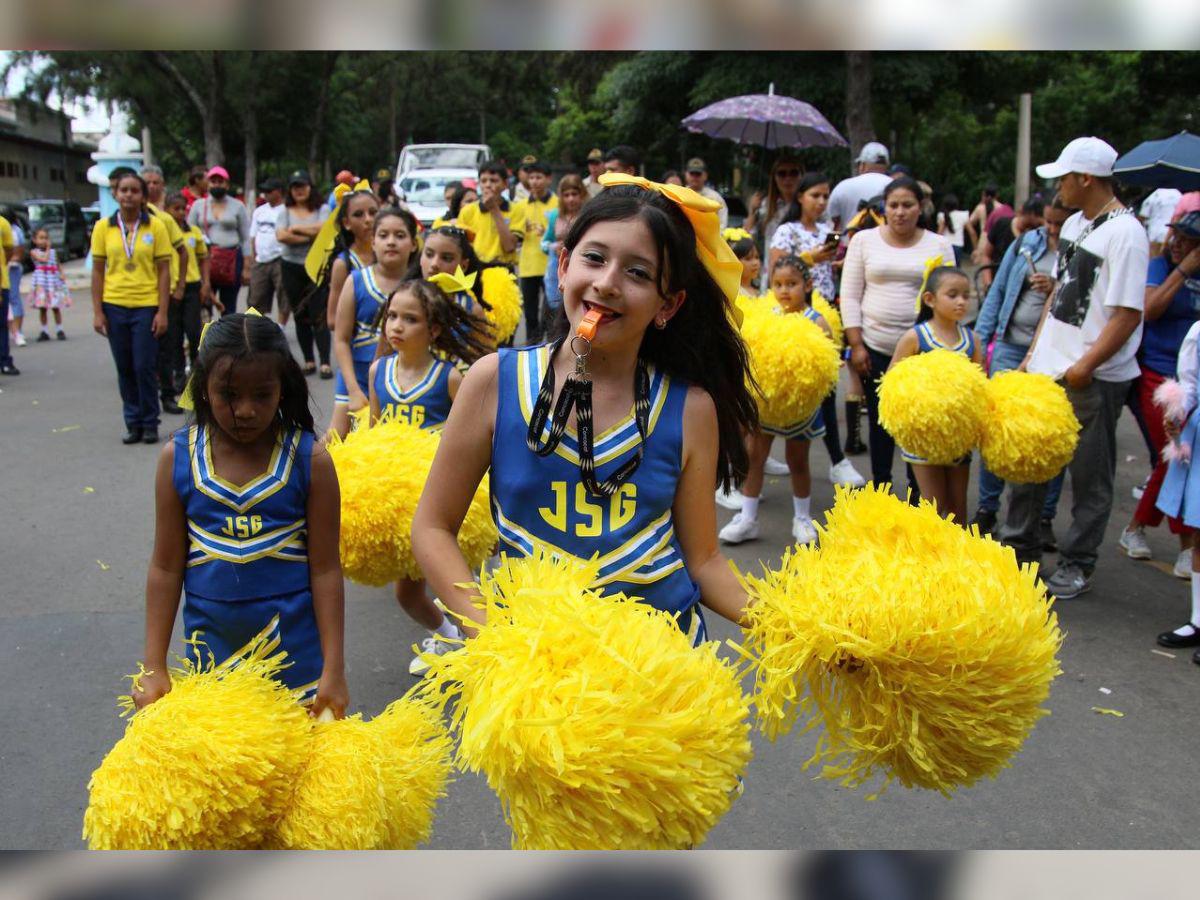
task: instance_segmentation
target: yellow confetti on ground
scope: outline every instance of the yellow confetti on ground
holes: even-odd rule
[[[91,486],[85,486],[83,489],[83,493],[90,494],[95,493],[95,488]]]
[[[1125,714],[1122,712],[1114,709],[1098,707],[1091,707],[1091,710],[1099,714],[1122,718]]]
[[[96,561],[102,571],[106,571],[110,570],[111,566],[98,559]]]
[[[52,433],[63,433],[80,429],[82,425],[76,424],[65,426],[60,428],[52,429]]]

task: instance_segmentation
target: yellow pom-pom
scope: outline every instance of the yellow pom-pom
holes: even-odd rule
[[[133,715],[124,734],[91,777],[89,805],[83,819],[83,835],[92,849],[245,849],[258,847],[291,799],[294,783],[304,764],[309,738],[309,717],[290,690],[274,677],[285,664],[286,653],[272,654],[279,640],[266,632],[219,667],[187,660],[171,671],[172,689],[168,694]],[[133,702],[127,697],[122,701],[128,710]]]
[[[824,318],[831,331],[831,338],[836,348],[841,349],[843,345],[844,335],[844,329],[839,310],[819,292],[814,290],[811,295],[812,308]]]
[[[943,349],[936,349],[901,360],[883,376],[879,388],[879,416],[881,424],[905,450],[923,458],[933,465],[951,465],[979,444],[987,406],[986,379],[980,367],[962,354]]]
[[[494,340],[500,344],[512,338],[521,319],[523,308],[522,299],[516,279],[508,269],[498,266],[493,266],[482,270],[481,278],[483,299],[492,307],[487,313],[487,317],[492,326]]]
[[[760,419],[765,423],[782,427],[810,418],[836,384],[839,370],[839,354],[820,326],[799,314],[778,315],[763,305],[749,305],[742,327],[742,336],[749,350],[752,370],[760,389],[759,404]]]
[[[450,739],[433,711],[416,701],[399,700],[370,722],[364,722],[360,715],[315,723],[307,764],[296,785],[294,798],[269,842],[271,847],[287,849],[411,849],[429,838],[437,798],[443,795],[451,763]]]
[[[387,749],[381,759],[381,784],[386,806],[385,815],[386,831],[377,849],[411,849],[428,841],[432,830],[435,809],[438,799],[446,795],[445,787],[452,767],[452,743],[439,715],[426,704],[406,697],[393,703],[370,723],[379,741]]]
[[[353,430],[344,440],[334,438],[328,447],[337,471],[341,494],[340,555],[345,576],[358,583],[380,586],[401,578],[417,580],[423,577],[412,554],[411,537],[412,520],[438,445],[438,434],[386,417],[370,428]],[[490,553],[498,537],[488,506],[488,482],[486,476],[477,490],[459,533],[459,544],[470,567],[479,568]]]
[[[1063,639],[1035,566],[1018,567],[1013,550],[941,518],[930,501],[914,508],[878,486],[851,492],[841,488],[823,529],[819,549],[804,547],[786,553],[779,569],[744,579],[752,599],[746,636],[747,654],[757,661],[755,700],[759,724],[771,739],[789,730],[799,716],[806,730],[825,725],[815,753],[806,765],[829,763],[822,774],[856,787],[881,771],[887,780],[947,792],[1005,768],[1041,715],[1051,681],[1059,672],[1056,655]]]
[[[987,382],[988,417],[985,422],[981,446],[983,458],[988,469],[1005,481],[1035,484],[1051,480],[1072,460],[1078,441],[1079,423],[1063,387],[1047,375],[1010,371],[998,374]]]
[[[516,849],[671,849],[697,845],[730,806],[736,785],[749,760],[748,705],[740,690],[737,671],[717,656],[715,643],[694,648],[669,615],[620,595],[605,597],[587,587],[597,577],[598,565],[573,559],[555,560],[540,554],[521,560],[508,559],[479,585],[488,623],[459,651],[430,659],[431,667],[422,687],[441,702],[455,701],[451,728],[459,736],[458,763],[466,769],[483,772],[502,802]]]

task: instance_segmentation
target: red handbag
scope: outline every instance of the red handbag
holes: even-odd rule
[[[210,281],[213,286],[232,286],[238,284],[237,273],[237,248],[229,248],[210,246],[209,251],[209,261]],[[207,239],[209,233],[208,212],[210,199],[205,198],[203,209],[203,229]]]

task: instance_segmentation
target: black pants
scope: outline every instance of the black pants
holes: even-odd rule
[[[200,282],[186,284],[184,296],[179,303],[172,303],[169,309],[169,317],[168,342],[172,348],[173,356],[172,361],[176,384],[183,384],[185,368],[185,359],[182,340],[186,336],[188,347],[187,360],[194,369],[202,329],[200,291]]]
[[[882,426],[879,421],[878,382],[890,365],[891,355],[877,351],[867,346],[871,368],[870,377],[862,378],[867,406],[869,427],[869,452],[871,467],[871,480],[877,484],[891,483],[894,457],[896,447],[894,439]],[[921,496],[911,466],[906,465],[907,480],[913,501]]]
[[[293,319],[300,348],[306,363],[314,362],[314,343],[321,365],[330,365],[331,338],[326,319],[328,288],[315,286],[309,278],[303,264],[281,260],[282,289],[293,312]]]
[[[832,465],[838,465],[845,457],[840,441],[837,414],[837,393],[836,389],[822,402],[821,409],[825,432],[823,440]]]
[[[524,314],[526,326],[526,344],[535,344],[541,341],[543,329],[540,317],[540,298],[544,277],[539,275],[532,277],[520,277],[519,282],[522,295]]]

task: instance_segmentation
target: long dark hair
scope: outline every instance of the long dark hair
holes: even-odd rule
[[[705,389],[715,403],[719,436],[717,478],[725,489],[745,478],[749,462],[742,435],[758,430],[757,405],[751,392],[751,377],[747,350],[733,322],[731,304],[697,258],[694,229],[676,204],[657,192],[627,184],[607,189],[585,203],[563,242],[569,254],[573,252],[589,229],[598,222],[640,220],[648,227],[655,244],[659,265],[659,292],[663,296],[686,290],[686,300],[664,329],[647,328],[639,352],[641,357],[673,378],[678,378]],[[553,339],[565,338],[568,328],[564,307],[555,323]]]
[[[314,432],[314,421],[309,405],[309,393],[304,373],[292,355],[284,332],[275,322],[264,316],[237,313],[224,315],[206,328],[191,377],[194,422],[202,428],[214,423],[208,391],[208,380],[217,363],[225,357],[231,357],[234,364],[262,356],[270,357],[276,362],[281,388],[278,416],[281,429],[296,427],[309,432]]]
[[[811,188],[820,184],[830,184],[831,180],[822,172],[809,172],[802,176],[794,196],[789,203],[780,224],[784,224],[801,221],[802,215],[802,206],[800,202],[800,197]]]
[[[373,191],[367,190],[346,192],[342,197],[334,213],[338,228],[332,248],[321,269],[316,284],[321,285],[328,285],[331,277],[333,264],[340,255],[354,246],[354,236],[344,224],[346,215],[349,210],[349,205],[355,197],[369,197],[379,202]],[[376,216],[377,221],[382,210],[378,210]]]
[[[432,282],[417,278],[404,281],[388,297],[387,303],[382,306],[376,319],[375,328],[380,332],[382,353],[391,352],[384,330],[388,308],[394,296],[407,291],[412,293],[421,305],[431,332],[436,325],[438,336],[431,339],[431,349],[446,358],[460,360],[468,365],[493,350],[493,346],[481,340],[480,336],[490,334],[491,324],[484,318],[467,311]]]
[[[465,186],[460,182],[453,182],[456,186],[453,191],[447,212],[445,218],[453,220],[458,218],[460,214],[464,199],[466,195],[469,191],[478,194],[477,190]]]

